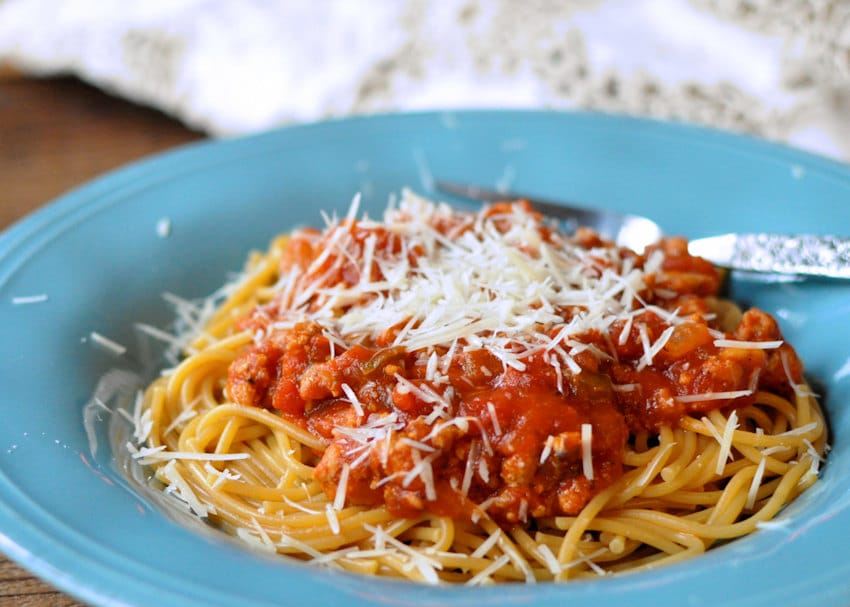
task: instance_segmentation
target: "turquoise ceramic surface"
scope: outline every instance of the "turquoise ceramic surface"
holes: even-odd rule
[[[819,483],[778,517],[786,524],[716,548],[702,558],[650,572],[564,585],[435,588],[319,570],[280,558],[267,558],[175,524],[124,484],[106,449],[91,457],[80,411],[101,375],[113,366],[132,366],[138,358],[133,322],[167,325],[170,313],[160,294],[166,290],[188,298],[208,294],[240,266],[250,248],[264,248],[273,234],[303,223],[320,224],[320,209],[344,212],[355,192],[362,192],[364,208],[376,216],[392,193],[407,185],[428,195],[431,177],[490,185],[505,184],[518,191],[648,215],[658,220],[667,232],[693,237],[733,231],[850,233],[850,169],[836,163],[766,143],[695,128],[599,115],[525,112],[464,112],[371,117],[292,128],[249,138],[196,145],[127,167],[66,195],[0,235],[0,356],[3,388],[0,394],[0,548],[14,559],[69,593],[97,605],[440,605],[699,606],[850,605],[850,284],[733,285],[733,297],[774,313],[824,395],[832,427],[833,449]],[[85,339],[93,330],[130,347],[119,359]],[[12,298],[47,293],[47,302],[14,306]],[[166,239],[157,234],[157,222],[168,217],[173,229]]]

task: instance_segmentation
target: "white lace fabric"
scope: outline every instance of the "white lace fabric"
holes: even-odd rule
[[[148,2],[113,0],[0,0],[0,61],[35,74],[71,73],[129,99],[154,106],[214,135],[244,134],[293,123],[372,112],[470,108],[521,108],[592,109],[683,121],[758,135],[850,162],[850,3],[845,0],[467,0],[180,0]]]

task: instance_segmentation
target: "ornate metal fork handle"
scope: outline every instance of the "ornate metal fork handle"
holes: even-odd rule
[[[738,270],[850,280],[850,239],[836,236],[805,235],[754,234],[731,234],[694,240],[691,244],[691,251],[723,266]]]
[[[707,259],[715,264],[746,275],[759,276],[770,282],[802,279],[808,277],[850,280],[850,238],[825,235],[790,235],[759,233],[727,234],[692,240],[689,244],[690,253]],[[472,185],[438,181],[435,187],[451,194],[482,201],[525,199],[541,212],[555,218],[592,227],[616,240],[619,244],[640,250],[661,236],[661,229],[649,219],[632,215],[622,215],[608,211],[576,206],[566,202],[540,199],[515,193],[497,191]]]

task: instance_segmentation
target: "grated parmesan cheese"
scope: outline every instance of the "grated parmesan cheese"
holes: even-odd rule
[[[241,479],[241,474],[237,472],[235,473],[226,468],[220,471],[215,468],[208,460],[204,465],[204,469],[210,476],[210,478],[214,479],[210,487],[215,489],[228,480],[237,480]]]
[[[315,560],[326,559],[327,555],[315,549],[307,543],[299,540],[281,532],[279,541],[277,545],[283,548],[293,548],[311,557]]]
[[[811,423],[774,435],[780,437],[784,437],[799,436],[804,435],[818,428],[819,423],[815,422],[809,422]]]
[[[714,400],[722,400],[739,398],[753,394],[753,390],[751,388],[746,390],[719,392],[715,392],[695,394],[676,396],[675,400],[686,403],[707,401]]]
[[[357,397],[353,389],[346,383],[342,383],[341,388],[346,397],[350,402],[356,413],[358,417],[363,417],[365,413],[363,407],[361,403]]]
[[[539,543],[537,549],[537,551],[541,559],[549,571],[553,575],[557,575],[561,572],[561,568],[560,564],[549,546],[543,543]]]
[[[172,223],[170,219],[166,217],[162,217],[164,218],[159,219],[156,225],[156,231],[157,235],[161,238],[167,238],[171,234],[172,228]]]
[[[400,556],[406,557],[409,567],[417,569],[423,577],[424,581],[433,584],[439,583],[439,578],[436,571],[443,568],[441,562],[424,554],[393,537],[388,531],[381,527],[364,524],[363,528],[371,533],[375,550],[385,550],[388,544]]]
[[[467,585],[474,586],[488,584],[493,582],[492,577],[496,572],[505,566],[511,561],[510,556],[506,555],[503,555],[473,577],[467,582]]]
[[[389,327],[400,326],[392,345],[427,352],[426,379],[434,380],[438,369],[445,375],[455,348],[462,342],[471,347],[486,348],[508,367],[525,370],[523,359],[540,347],[556,351],[572,374],[582,372],[569,351],[557,347],[574,336],[595,329],[604,330],[617,320],[627,321],[620,340],[627,336],[638,291],[643,288],[643,275],[662,262],[663,254],[656,250],[644,269],[635,268],[632,261],[623,262],[617,249],[600,248],[587,251],[557,233],[555,243],[541,243],[536,216],[519,208],[499,216],[500,230],[495,229],[494,219],[475,214],[452,239],[432,226],[457,217],[447,205],[434,204],[406,191],[398,207],[387,210],[381,227],[399,237],[400,252],[377,247],[371,235],[358,242],[352,238],[348,227],[354,218],[355,202],[342,224],[330,224],[319,255],[303,275],[297,277],[297,294],[288,306],[294,311],[318,304],[314,316],[349,346],[365,338],[374,339]],[[326,281],[344,260],[351,260],[360,273],[360,280],[354,285],[331,285]],[[579,307],[593,312],[578,315],[552,340],[545,327],[564,323],[556,311],[564,307]],[[668,331],[647,352],[646,365],[669,337]],[[607,260],[588,273],[587,254]],[[425,253],[416,257],[415,272],[407,257],[413,247]],[[450,347],[444,354],[435,356],[435,346]],[[358,225],[367,230],[371,224],[363,219]],[[378,268],[379,279],[373,280],[373,268]],[[317,273],[327,265],[333,266],[321,274]],[[424,402],[434,402],[430,393]]]
[[[336,512],[332,504],[326,504],[325,512],[328,523],[331,530],[334,535],[339,535],[341,530]]]
[[[19,296],[15,296],[11,298],[11,303],[14,305],[25,305],[38,303],[42,303],[48,300],[48,294],[35,294],[37,295]]]
[[[545,441],[539,460],[539,463],[542,464],[546,461],[551,454],[555,437],[550,434]]]
[[[566,570],[574,567],[580,564],[584,564],[591,568],[598,576],[603,576],[608,573],[592,560],[605,554],[609,551],[607,547],[606,548],[602,548],[588,555],[585,555],[578,549],[579,558],[567,564],[562,568]]]
[[[780,358],[784,372],[789,383],[796,395],[800,397],[815,396],[795,381],[792,376],[786,351],[780,351]]]
[[[94,331],[92,331],[89,336],[92,342],[117,356],[121,356],[128,351],[126,347]]]
[[[592,449],[593,428],[591,424],[583,423],[581,427],[582,464],[583,475],[589,480],[594,480],[594,475]]]
[[[502,431],[495,408],[494,402],[487,402],[487,408],[496,436],[502,436]]]
[[[345,503],[347,491],[347,487],[350,471],[350,466],[348,463],[344,463],[341,472],[333,504],[333,509],[338,511],[343,509]]]
[[[464,473],[461,485],[461,493],[465,496],[467,496],[470,488],[474,472],[474,463],[479,456],[480,450],[480,442],[474,440],[471,445],[467,456]]]
[[[748,493],[747,500],[745,506],[746,509],[751,509],[754,507],[758,489],[760,487],[766,464],[766,458],[764,455],[759,462],[753,477]]]
[[[728,339],[722,338],[724,339],[715,339],[713,343],[716,347],[727,348],[752,349],[773,349],[778,348],[784,343],[782,340],[768,341],[745,341]]]
[[[493,533],[472,552],[470,556],[474,558],[481,558],[486,556],[498,543],[502,534],[501,528]]]
[[[664,330],[657,340],[653,344],[647,348],[646,343],[647,337],[646,330],[644,325],[640,325],[641,339],[644,344],[645,353],[637,367],[638,372],[653,363],[654,358],[663,348],[675,330],[675,326],[671,326]]]
[[[720,445],[715,472],[718,475],[722,475],[728,460],[732,459],[731,448],[734,431],[738,427],[737,420],[737,411],[733,410],[730,414],[725,425],[722,435],[719,434],[713,424],[705,417],[702,418],[703,423],[708,427]]]
[[[214,453],[165,451],[165,446],[136,448],[132,443],[128,443],[127,448],[131,451],[133,458],[137,460],[140,464],[145,465],[162,462],[168,462],[176,460],[188,460],[209,462],[220,461],[232,461],[248,459],[251,457],[249,453],[242,452],[238,453],[224,453],[220,454]]]
[[[188,506],[199,518],[204,518],[210,514],[215,514],[216,511],[214,505],[205,505],[196,496],[188,482],[182,476],[176,466],[176,460],[172,459],[164,466],[157,471],[167,481],[169,486],[166,491],[173,493],[176,497],[188,505]]]

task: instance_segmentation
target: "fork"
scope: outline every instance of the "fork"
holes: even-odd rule
[[[807,234],[789,235],[765,233],[729,233],[689,241],[689,252],[735,272],[738,277],[770,282],[786,282],[814,278],[850,280],[850,238],[835,236]],[[573,230],[579,226],[586,226],[611,239],[618,245],[640,252],[663,236],[663,232],[658,224],[645,217],[586,207],[467,184],[437,180],[433,184],[437,190],[460,197],[485,202],[492,202],[525,199],[535,209],[543,214],[564,221],[568,230]]]

